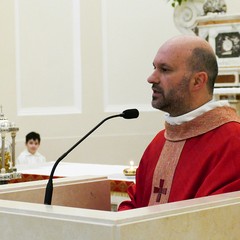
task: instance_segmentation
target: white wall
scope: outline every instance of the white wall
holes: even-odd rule
[[[140,116],[137,120],[113,119],[107,122],[95,132],[63,161],[117,164],[128,164],[130,160],[138,162],[146,146],[156,133],[163,128],[163,114],[151,108],[151,86],[145,81],[152,70],[152,61],[159,46],[170,37],[179,34],[173,22],[173,8],[163,0],[153,0],[149,1],[137,0],[0,0],[0,71],[1,87],[0,102],[6,117],[13,121],[19,126],[20,130],[17,136],[17,156],[24,147],[24,137],[30,130],[38,131],[42,137],[41,152],[47,157],[48,161],[54,161],[100,121],[107,116],[121,112],[128,108],[139,108]],[[240,11],[238,0],[227,0],[228,13],[235,13]]]

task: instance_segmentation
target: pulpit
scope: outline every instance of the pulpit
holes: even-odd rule
[[[236,192],[195,199],[159,205],[120,212],[115,212],[109,211],[109,185],[105,178],[94,177],[78,178],[67,177],[65,178],[54,179],[55,186],[53,200],[53,205],[45,205],[40,201],[43,200],[43,189],[46,184],[46,180],[5,185],[1,185],[0,198],[0,212],[1,240],[12,239],[24,240],[29,239],[39,239],[64,240],[69,239],[80,240],[97,240],[101,239],[108,240],[133,240],[146,239],[153,240],[157,239],[166,240],[196,240],[209,239],[213,240],[226,239],[238,239],[240,235],[240,230],[239,226],[240,218],[240,192]]]
[[[141,239],[182,240],[196,240],[209,239],[213,240],[226,239],[238,239],[240,232],[239,224],[240,220],[240,192],[236,192],[177,202],[164,204],[119,212],[112,211],[111,205],[112,201],[112,192],[126,195],[127,186],[134,182],[134,178],[126,178],[121,171],[127,166],[101,165],[94,166],[91,164],[61,163],[56,171],[56,175],[53,181],[54,188],[53,192],[52,205],[43,204],[48,175],[53,163],[48,163],[36,169],[27,169],[21,173],[30,181],[24,182],[12,183],[0,186],[0,212],[1,240],[12,240],[40,239],[63,240],[67,239],[82,240],[137,240]]]

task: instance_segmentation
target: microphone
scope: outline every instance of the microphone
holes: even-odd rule
[[[84,140],[93,132],[106,121],[112,118],[118,117],[122,117],[125,119],[133,119],[138,117],[139,115],[139,111],[136,109],[128,109],[119,114],[110,116],[104,119],[91,130],[82,138],[76,143],[68,150],[58,158],[56,162],[54,164],[50,174],[48,182],[46,188],[45,193],[44,204],[49,205],[51,205],[52,200],[53,188],[53,176],[56,168],[60,161],[62,160],[75,148]]]
[[[136,109],[129,109],[122,112],[124,113],[120,114],[121,116],[122,117],[126,119],[130,119],[137,118],[139,115],[139,111]]]

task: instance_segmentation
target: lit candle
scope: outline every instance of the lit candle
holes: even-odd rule
[[[134,161],[130,161],[130,170],[133,170],[134,168]]]
[[[136,167],[134,167],[134,161],[130,161],[130,163],[129,161],[130,167],[125,169],[124,170],[123,172],[125,176],[135,176],[136,174]]]

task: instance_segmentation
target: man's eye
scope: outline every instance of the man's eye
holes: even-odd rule
[[[171,70],[166,66],[157,66],[153,65],[153,69],[156,70],[156,69],[160,72],[168,72]]]
[[[161,67],[160,70],[160,71],[165,72],[169,71],[169,69],[165,67]]]

